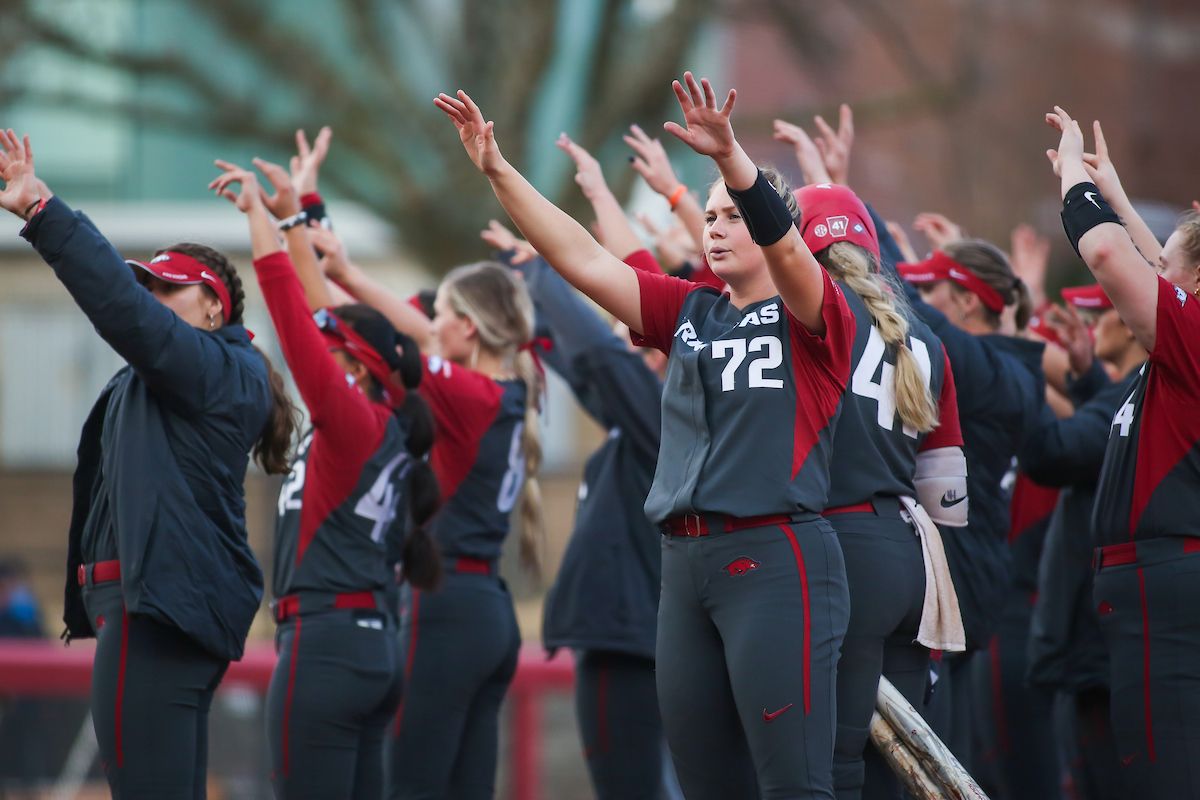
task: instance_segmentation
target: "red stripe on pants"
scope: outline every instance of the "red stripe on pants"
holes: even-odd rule
[[[411,628],[409,644],[404,671],[404,682],[402,698],[397,711],[394,729],[394,735],[399,737],[405,704],[404,698],[409,694],[412,670],[418,633],[419,591],[413,588],[412,595],[411,620]]]
[[[810,690],[811,654],[811,625],[809,591],[805,564],[799,543],[790,527],[786,525],[780,525],[792,548],[800,578],[802,595],[802,611],[804,631],[802,672],[803,678],[803,699],[804,711],[806,715],[810,712],[810,706],[811,694]]]
[[[1148,758],[1150,762],[1156,761],[1153,732],[1151,701],[1150,666],[1150,639],[1148,606],[1147,604],[1143,569],[1139,567],[1137,571],[1139,583],[1143,628],[1143,685],[1145,720]]]
[[[298,649],[301,630],[302,617],[298,615],[295,618],[295,624],[289,669],[288,683],[285,695],[285,704],[283,716],[281,742],[282,748],[282,767],[284,777],[289,774],[290,766],[289,733],[290,714],[292,706],[298,658]]]
[[[121,647],[120,652],[118,678],[116,693],[114,718],[116,759],[118,768],[123,767],[122,722],[122,711],[127,665],[128,633],[128,614],[123,607],[122,614]]]

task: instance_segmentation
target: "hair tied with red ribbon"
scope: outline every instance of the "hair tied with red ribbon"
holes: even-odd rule
[[[548,353],[553,350],[553,340],[546,336],[536,336],[518,347],[518,352],[525,352],[530,355],[541,380],[540,396],[538,400],[538,412],[541,413],[545,407],[546,373],[544,365],[538,353],[539,348],[542,352]]]
[[[543,336],[536,336],[529,341],[519,346],[518,351],[529,353],[533,360],[534,364],[542,378],[545,379],[545,370],[541,359],[538,353],[538,349],[547,353],[553,350],[553,342],[549,337]]]

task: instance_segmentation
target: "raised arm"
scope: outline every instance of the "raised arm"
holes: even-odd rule
[[[308,234],[325,255],[320,264],[322,274],[320,284],[326,292],[331,292],[327,281],[332,281],[335,288],[348,294],[351,299],[372,307],[385,316],[397,330],[413,339],[424,354],[431,353],[433,341],[432,321],[422,312],[381,284],[348,258],[343,244],[333,231],[321,228],[311,228]]]
[[[555,143],[574,161],[576,169],[575,180],[587,200],[591,203],[599,230],[600,243],[617,258],[623,259],[630,253],[642,248],[642,244],[621,206],[607,184],[599,163],[590,153],[563,133]]]
[[[1089,176],[1118,215],[1138,250],[1151,265],[1156,265],[1163,247],[1148,226],[1135,209],[1124,189],[1117,171],[1110,158],[1105,138],[1099,121],[1093,121],[1096,153],[1083,153],[1084,167]],[[1056,176],[1060,173],[1057,150],[1047,150],[1047,155],[1055,169]]]
[[[492,122],[486,122],[479,108],[466,93],[460,90],[455,98],[442,93],[433,102],[450,117],[469,156],[489,180],[497,197],[524,236],[547,261],[569,282],[635,331],[643,332],[640,285],[634,270],[607,251],[582,226],[544,197],[503,157],[495,141]]]
[[[315,323],[288,255],[279,247],[275,226],[254,173],[229,162],[219,161],[225,171],[213,183],[213,188],[246,215],[249,224],[254,265],[266,304],[279,338],[280,345],[302,398],[307,406],[314,426],[339,437],[347,451],[353,451],[357,460],[374,449],[378,439],[363,441],[364,434],[377,431],[378,427],[370,411],[370,402],[362,392],[346,383],[344,372],[328,353],[328,345]],[[235,195],[231,187],[236,184],[241,188]]]
[[[737,142],[729,119],[736,99],[736,91],[731,89],[722,107],[718,110],[714,90],[706,78],[699,83],[689,71],[684,77],[687,88],[678,81],[673,81],[673,88],[684,114],[686,128],[670,121],[663,126],[701,155],[708,155],[714,160],[731,195],[742,209],[752,236],[764,253],[773,283],[791,314],[813,334],[823,335],[825,326],[821,311],[824,298],[825,280],[823,269],[808,249],[794,224],[773,214],[783,202],[761,175],[755,164]],[[755,202],[759,196],[767,203]],[[775,203],[766,192],[774,194]]]
[[[6,182],[0,194],[0,206],[28,221],[21,233],[53,270],[104,340],[134,368],[155,394],[177,407],[195,412],[205,408],[210,388],[219,380],[225,357],[223,347],[213,335],[192,326],[139,285],[126,261],[84,215],[73,211],[35,176],[32,150],[28,138],[18,139],[12,130],[0,131],[0,177]]]
[[[630,126],[630,132],[622,137],[625,142],[635,153],[631,158],[632,167],[646,182],[649,187],[667,200],[673,213],[692,239],[692,246],[697,250],[702,249],[702,241],[705,224],[705,214],[696,197],[677,177],[661,142],[648,136],[637,124]]]
[[[1085,167],[1083,135],[1078,123],[1058,105],[1053,112],[1046,115],[1046,122],[1062,133],[1056,153],[1057,169],[1061,179],[1064,224],[1073,245],[1110,298],[1124,321],[1147,351],[1153,352],[1156,339],[1158,292],[1158,276],[1139,251],[1113,208],[1102,194]]]

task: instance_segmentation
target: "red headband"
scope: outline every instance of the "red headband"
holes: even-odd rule
[[[1068,303],[1078,308],[1101,311],[1114,308],[1113,303],[1104,290],[1099,284],[1085,286],[1064,288],[1061,292],[1063,299]]]
[[[330,348],[343,350],[364,365],[368,372],[377,380],[384,392],[385,402],[397,409],[403,402],[406,396],[406,390],[396,379],[391,368],[379,353],[348,324],[341,320],[328,308],[323,308],[314,313],[314,320]]]
[[[127,264],[143,269],[163,281],[179,285],[188,285],[205,284],[213,290],[222,304],[222,314],[225,322],[229,323],[232,310],[232,305],[228,289],[223,281],[206,265],[191,256],[175,251],[166,251],[157,255],[148,262],[126,259]]]
[[[897,271],[907,281],[916,285],[933,283],[943,280],[949,280],[975,294],[987,309],[998,314],[1004,310],[1005,303],[1001,295],[975,273],[939,250],[924,261],[913,264],[897,264]]]

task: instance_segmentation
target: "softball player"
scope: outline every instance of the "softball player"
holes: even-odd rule
[[[609,432],[604,442],[585,464],[573,530],[557,577],[546,598],[542,641],[549,652],[565,646],[576,651],[575,710],[593,787],[600,800],[658,800],[663,784],[663,734],[655,687],[654,659],[661,563],[657,531],[641,511],[653,477],[658,454],[660,430],[661,376],[630,349],[542,258],[536,258],[516,266],[533,298],[540,322],[548,326],[555,346],[547,355],[547,363],[567,381],[583,408]]]
[[[865,790],[864,754],[880,676],[884,674],[915,705],[921,703],[930,653],[917,639],[925,598],[925,567],[921,545],[900,497],[919,497],[935,521],[961,526],[967,519],[966,477],[953,376],[941,343],[923,323],[908,318],[880,274],[878,241],[870,214],[854,193],[841,185],[821,184],[804,187],[795,193],[802,214],[798,225],[807,247],[838,282],[856,319],[851,378],[833,441],[829,498],[824,514],[837,533],[845,558],[851,605],[849,627],[841,649],[837,680],[837,732],[834,755],[834,787],[839,798],[895,795],[899,787],[885,762],[872,760],[870,787]]]
[[[310,315],[302,285],[287,254],[281,251],[254,175],[231,166],[213,184],[219,193],[235,182],[242,185],[238,204],[250,220],[257,276],[292,373],[313,421],[279,497],[273,578],[278,660],[267,697],[267,733],[271,745],[272,777],[277,797],[380,797],[383,790],[383,745],[387,728],[399,702],[401,690],[394,599],[395,572],[387,556],[404,537],[404,527],[412,515],[414,537],[428,536],[423,527],[436,505],[437,488],[430,467],[421,459],[432,440],[432,418],[415,389],[421,377],[420,358],[412,340],[398,334],[379,312],[364,306],[344,306]],[[262,163],[268,175],[275,173],[281,193],[270,199],[274,213],[287,220],[301,208],[280,167]],[[304,226],[293,226],[286,235],[304,268],[315,274],[318,268]],[[440,563],[414,564],[406,560],[403,566],[411,582],[426,577],[424,588],[431,588]],[[410,491],[419,488],[415,514],[410,515]]]
[[[727,121],[733,98],[718,112],[710,85],[698,83],[687,73],[688,92],[674,84],[689,127],[667,126],[696,149],[717,151],[728,182],[745,190],[731,193],[719,184],[708,198],[705,243],[710,266],[731,287],[727,295],[671,277],[635,271],[603,250],[584,229],[540,196],[500,155],[488,123],[464,91],[435,101],[451,118],[471,159],[489,178],[500,201],[536,249],[572,283],[630,326],[642,342],[669,354],[659,461],[645,511],[664,531],[656,670],[660,710],[680,782],[688,798],[767,797],[831,797],[836,658],[849,614],[844,568],[836,536],[820,514],[827,493],[830,440],[848,375],[854,321],[841,292],[804,246],[783,197],[795,202],[777,175],[773,184],[735,144]]]
[[[1019,456],[1024,469],[1041,482],[1062,487],[1061,498],[1050,520],[1037,579],[1029,644],[1029,683],[1056,692],[1054,714],[1055,732],[1062,763],[1066,765],[1075,797],[1085,800],[1128,798],[1134,790],[1125,785],[1109,720],[1109,663],[1092,598],[1091,556],[1094,546],[1090,520],[1111,420],[1131,390],[1137,374],[1147,356],[1099,286],[1063,290],[1064,299],[1092,318],[1096,353],[1089,369],[1081,368],[1068,387],[1077,411],[1067,419],[1046,421],[1029,440]],[[1074,324],[1056,336],[1071,350],[1077,340],[1085,353],[1091,353],[1092,337],[1082,324]],[[1117,380],[1110,382],[1100,361],[1113,368]]]
[[[964,240],[949,244],[925,262],[898,265],[899,274],[909,283],[909,298],[916,313],[943,342],[954,373],[967,467],[967,487],[972,500],[969,524],[943,539],[960,606],[969,651],[986,647],[996,629],[1010,583],[1007,538],[1009,528],[1008,495],[1001,485],[1025,436],[1037,423],[1044,393],[1041,365],[1043,344],[998,333],[1001,314],[1007,306],[1016,306],[1018,327],[1024,327],[1029,311],[1028,293],[1000,249],[979,240]],[[970,732],[975,723],[968,656],[947,656],[942,676],[952,694],[952,725],[947,744],[969,770],[971,758]]]
[[[1070,240],[1149,356],[1112,420],[1092,521],[1098,544],[1093,597],[1110,657],[1112,718],[1119,761],[1140,795],[1149,798],[1200,797],[1200,742],[1194,731],[1200,700],[1200,623],[1193,611],[1200,602],[1200,585],[1194,577],[1200,566],[1200,520],[1195,499],[1200,491],[1200,415],[1196,414],[1200,383],[1195,344],[1200,328],[1200,221],[1194,213],[1185,218],[1158,254],[1159,276],[1145,268],[1145,259],[1120,221],[1129,210],[1114,210],[1085,167],[1080,126],[1058,106],[1046,120],[1061,133],[1055,168],[1061,176],[1064,227]]]
[[[83,214],[74,213],[35,177],[28,139],[21,143],[11,130],[0,134],[1,206],[28,220],[22,234],[48,263],[101,335],[127,362],[105,388],[82,428],[69,538],[65,611],[68,638],[97,636],[90,703],[102,764],[114,797],[197,798],[205,796],[208,709],[229,661],[239,658],[262,592],[262,574],[246,540],[243,482],[251,447],[267,471],[284,472],[292,428],[291,406],[265,358],[254,349],[242,324],[243,294],[234,268],[221,254],[201,245],[183,244],[164,249],[146,263],[133,262],[133,271]]]
[[[390,293],[338,253],[327,274],[354,296],[381,311],[400,330],[414,337],[425,353],[435,346],[441,356],[425,358],[420,392],[432,409],[438,435],[430,459],[441,488],[443,504],[431,526],[445,560],[446,578],[436,592],[403,586],[400,641],[406,693],[397,715],[389,760],[389,795],[394,798],[490,798],[494,792],[499,708],[516,669],[520,638],[510,595],[496,570],[514,507],[521,514],[521,555],[527,566],[537,568],[537,538],[541,531],[540,493],[535,478],[540,458],[538,406],[542,382],[530,350],[534,309],[524,286],[506,267],[489,261],[452,270],[439,287],[432,321],[414,306]],[[332,235],[323,237],[322,251],[337,252]]]

